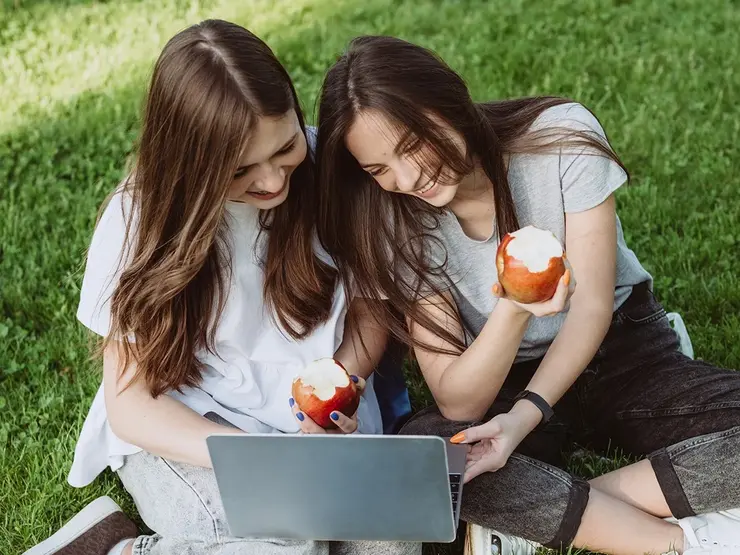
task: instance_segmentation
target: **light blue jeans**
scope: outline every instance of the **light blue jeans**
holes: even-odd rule
[[[132,555],[421,555],[422,543],[370,542],[318,542],[271,540],[250,540],[230,536],[214,472],[209,469],[169,461],[146,452],[142,452],[127,457],[118,472],[124,486],[132,497],[143,520],[155,534],[151,536],[140,536],[135,541]]]

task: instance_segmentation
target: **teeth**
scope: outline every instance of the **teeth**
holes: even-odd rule
[[[434,185],[434,183],[429,183],[429,184],[420,190],[419,191],[420,193],[424,193],[429,191]]]

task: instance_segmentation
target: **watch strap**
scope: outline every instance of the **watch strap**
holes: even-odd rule
[[[528,390],[523,390],[514,398],[514,403],[516,403],[520,400],[525,399],[531,402],[539,409],[542,414],[542,419],[535,429],[540,429],[547,425],[554,415],[554,411],[546,401],[538,394]]]

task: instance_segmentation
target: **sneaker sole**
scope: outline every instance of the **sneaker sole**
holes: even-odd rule
[[[51,555],[64,549],[81,536],[110,516],[118,512],[122,514],[122,509],[109,497],[103,496],[90,503],[78,513],[59,530],[47,539],[23,553],[23,555]]]
[[[466,533],[463,553],[466,555],[490,555],[492,546],[490,532],[480,526],[468,523],[466,527]],[[506,541],[506,543],[502,543],[502,555],[521,555],[523,554],[534,555],[537,548],[533,545],[522,546],[518,545],[511,545],[509,541],[499,535],[502,542]]]

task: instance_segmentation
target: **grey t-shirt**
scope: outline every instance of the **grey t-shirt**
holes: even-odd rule
[[[578,146],[560,154],[520,154],[512,156],[509,166],[509,183],[516,206],[520,226],[532,225],[551,231],[565,245],[565,213],[581,212],[597,206],[626,181],[626,174],[617,164],[604,156],[596,155],[578,155],[584,147]],[[429,255],[435,263],[441,263],[440,256],[447,256],[446,271],[453,283],[446,284],[458,306],[469,342],[480,333],[497,301],[491,290],[497,279],[495,258],[499,240],[495,231],[489,239],[481,241],[472,239],[466,235],[452,212],[448,210],[440,219],[440,226],[434,232],[445,249],[430,248]],[[616,282],[614,308],[618,308],[630,294],[633,285],[647,280],[652,288],[652,278],[625,243],[621,223],[617,217]],[[534,122],[531,129],[549,128],[553,126],[598,133],[601,140],[606,141],[603,130],[594,116],[580,104],[570,103],[548,108]],[[517,362],[543,356],[564,322],[566,313],[540,318],[532,317],[517,356]]]

